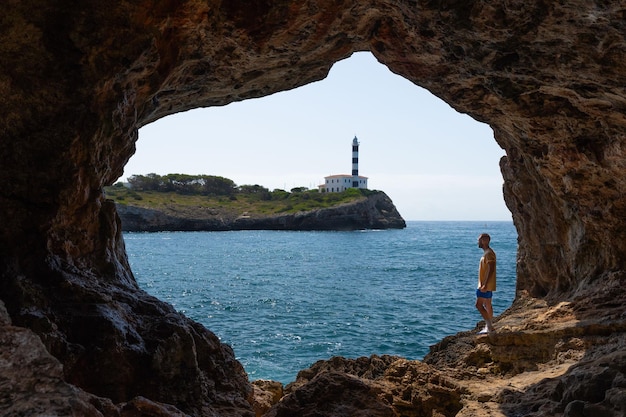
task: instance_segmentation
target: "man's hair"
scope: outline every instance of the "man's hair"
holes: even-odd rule
[[[483,239],[484,237],[489,244],[490,240],[490,235],[486,233],[484,233],[479,236],[479,239]]]

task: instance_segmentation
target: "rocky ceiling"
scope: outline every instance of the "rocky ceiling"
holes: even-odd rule
[[[394,72],[432,92],[457,110],[491,126],[497,143],[507,152],[501,163],[505,197],[519,234],[518,293],[555,301],[571,298],[623,277],[626,258],[626,90],[626,6],[623,2],[574,0],[566,2],[419,0],[314,1],[273,0],[230,1],[208,0],[81,1],[5,0],[0,6],[0,220],[0,295],[14,324],[34,330],[50,353],[63,364],[63,380],[118,403],[142,395],[189,410],[228,409],[246,401],[250,388],[233,354],[208,332],[139,290],[130,271],[114,205],[104,199],[102,187],[115,181],[133,153],[139,127],[165,116],[189,109],[220,105],[290,89],[324,78],[332,64],[356,51],[370,51]],[[184,372],[155,365],[156,356],[180,364],[180,352],[192,352],[202,366],[189,365]],[[216,384],[212,372],[232,375],[226,384]]]

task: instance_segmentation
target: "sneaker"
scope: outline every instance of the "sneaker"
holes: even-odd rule
[[[491,331],[485,326],[484,328],[477,333],[478,334],[480,335],[487,334]]]
[[[494,332],[495,332],[495,328],[491,327],[490,329],[488,326],[486,326],[476,334],[482,335],[486,334],[490,334]]]

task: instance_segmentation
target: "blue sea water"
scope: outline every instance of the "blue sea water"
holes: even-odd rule
[[[407,229],[378,231],[320,232],[260,231],[125,233],[124,238],[132,269],[140,286],[152,295],[170,303],[179,311],[206,326],[232,347],[252,380],[267,379],[288,383],[294,380],[298,371],[308,367],[318,360],[338,355],[350,358],[375,354],[391,354],[413,359],[422,359],[431,346],[447,335],[474,328],[481,317],[474,307],[478,264],[483,251],[477,247],[477,236],[483,232],[491,233],[491,247],[497,252],[497,291],[493,296],[494,314],[498,315],[509,307],[514,297],[517,234],[512,222],[407,222]]]

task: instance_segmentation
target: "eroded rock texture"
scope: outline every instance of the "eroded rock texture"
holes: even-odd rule
[[[244,415],[252,412],[250,383],[231,351],[206,330],[139,290],[129,268],[114,206],[103,199],[102,186],[115,182],[133,152],[139,127],[170,114],[197,107],[219,105],[293,88],[324,77],[332,64],[356,51],[368,50],[393,71],[426,88],[457,109],[491,125],[497,141],[508,153],[500,163],[504,178],[504,196],[519,232],[518,296],[542,297],[551,302],[584,300],[611,283],[610,299],[623,300],[624,274],[626,255],[625,143],[626,75],[626,6],[620,2],[574,0],[569,2],[360,0],[330,1],[255,0],[247,1],[88,1],[4,0],[0,5],[0,215],[0,294],[14,325],[36,333],[49,353],[63,365],[63,382],[119,405],[142,396],[192,414]],[[603,299],[596,316],[623,319],[610,313],[619,305]],[[585,409],[587,399],[569,406],[572,413]]]
[[[361,415],[384,417],[455,416],[461,408],[461,388],[436,370],[423,363],[386,355],[382,356],[375,355],[369,358],[360,358],[353,360],[337,357],[315,363],[312,367],[299,373],[296,381],[286,387],[286,396],[265,415],[269,417],[294,416],[310,416],[325,417]]]

